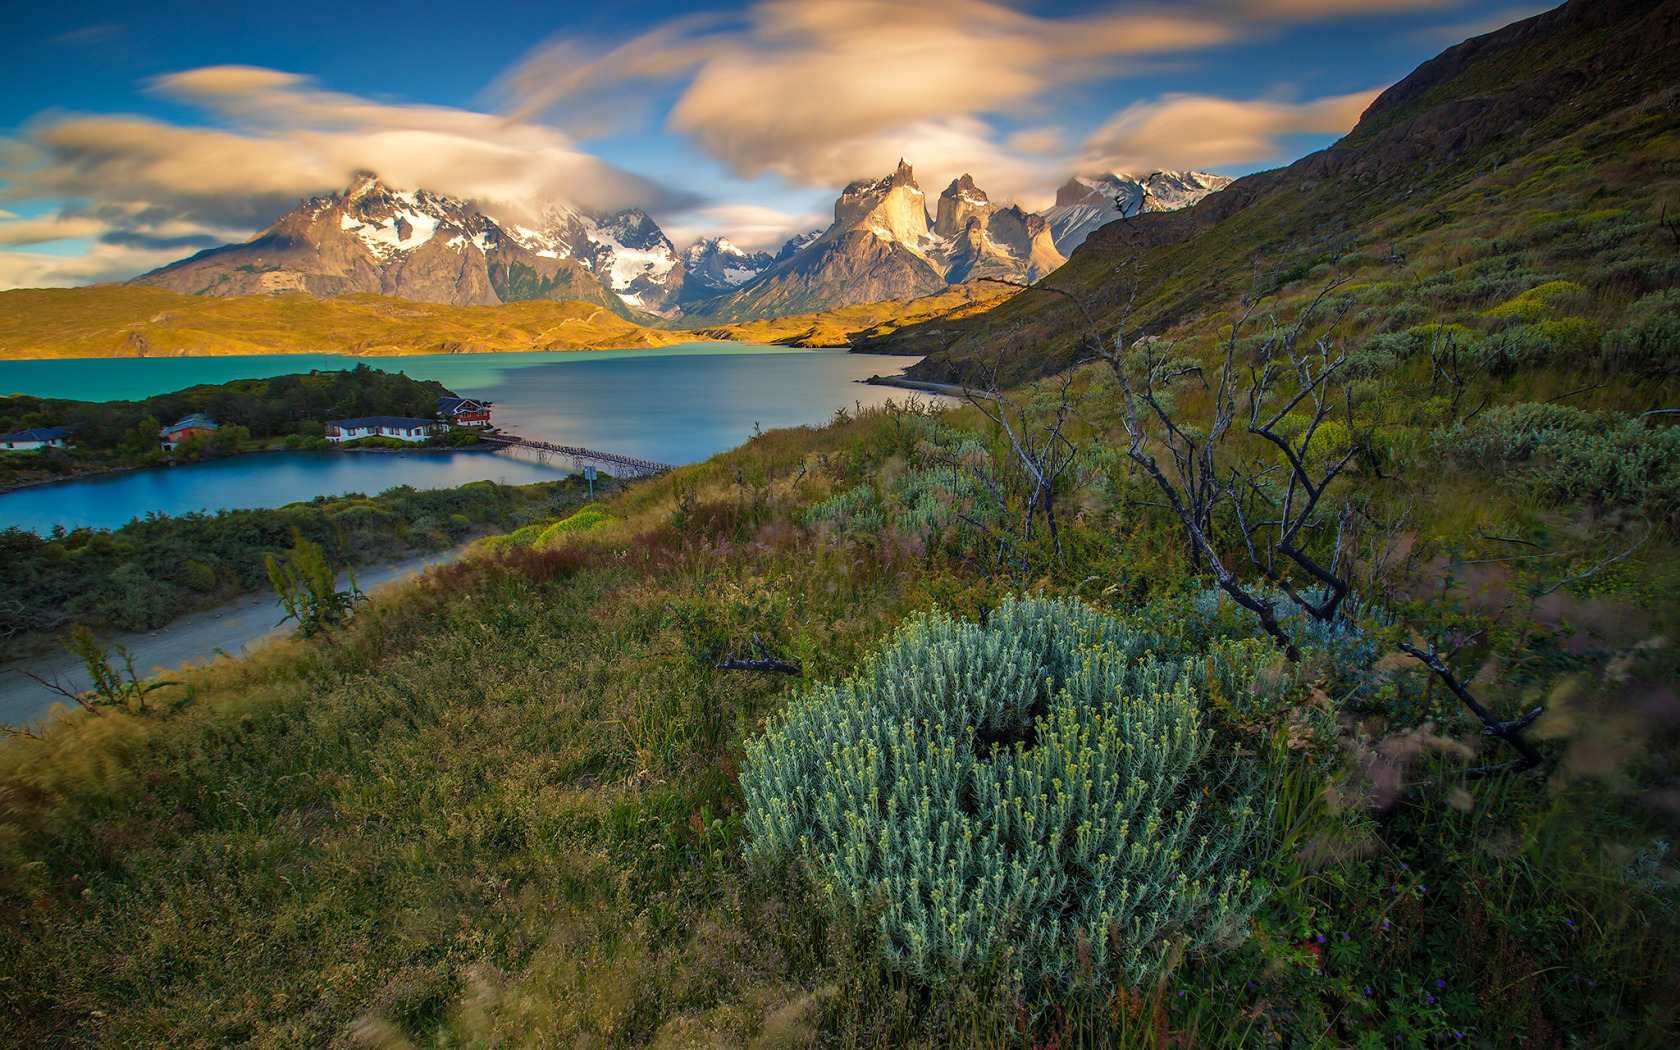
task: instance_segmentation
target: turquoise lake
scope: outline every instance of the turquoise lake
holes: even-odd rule
[[[362,358],[316,355],[27,361],[0,362],[0,391],[87,400],[135,399],[203,383],[368,365],[442,383],[458,393],[495,402],[495,425],[522,436],[677,465],[696,462],[746,441],[756,425],[762,429],[824,423],[840,408],[873,407],[907,392],[857,382],[874,374],[893,375],[915,359],[724,343],[696,343],[656,349],[560,353],[545,352]],[[59,484],[0,494],[0,528],[114,527],[148,513],[178,514],[201,510],[278,506],[323,495],[379,492],[403,483],[418,488],[451,487],[478,479],[518,484],[556,477],[574,468],[567,462],[538,463],[525,454],[471,453],[271,453]]]

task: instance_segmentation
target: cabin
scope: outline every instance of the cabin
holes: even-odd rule
[[[492,402],[458,397],[440,397],[436,404],[438,415],[456,426],[489,426]]]
[[[71,448],[70,441],[71,429],[66,427],[50,427],[29,429],[0,437],[0,451],[28,451],[46,448]]]
[[[159,433],[162,447],[165,451],[174,451],[180,444],[199,436],[208,436],[220,428],[216,421],[201,413],[193,413],[167,427],[162,428]]]
[[[371,437],[386,437],[408,442],[422,442],[436,433],[443,426],[436,420],[403,417],[376,416],[326,421],[325,436],[329,442],[337,443]]]

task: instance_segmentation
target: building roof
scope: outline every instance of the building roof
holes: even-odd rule
[[[161,434],[166,435],[183,430],[196,429],[214,430],[219,428],[219,423],[202,413],[193,413],[171,425],[162,429]]]
[[[0,437],[0,442],[37,441],[47,441],[68,438],[72,433],[69,427],[34,428]]]
[[[436,420],[405,417],[373,416],[347,419],[329,420],[326,425],[352,429],[369,427],[378,428],[409,429],[421,427],[437,426]]]
[[[464,411],[474,411],[492,407],[493,402],[468,398],[452,397],[439,397],[437,401],[437,409],[440,413],[453,414]]]

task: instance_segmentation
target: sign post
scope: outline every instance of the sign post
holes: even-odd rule
[[[584,474],[589,486],[589,497],[592,502],[593,499],[593,485],[597,475],[597,468],[593,465],[584,465]]]

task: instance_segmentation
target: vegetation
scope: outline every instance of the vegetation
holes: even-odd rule
[[[395,560],[413,553],[442,550],[488,532],[519,528],[583,499],[586,487],[580,477],[520,487],[478,481],[453,490],[418,491],[403,485],[373,497],[357,494],[324,498],[274,509],[238,510],[174,517],[151,515],[114,530],[81,529],[45,537],[15,528],[0,531],[0,658],[17,656],[78,623],[101,631],[157,629],[181,615],[270,587],[266,559],[293,548],[297,536],[324,549],[334,568]]]
[[[296,621],[299,634],[309,637],[345,621],[359,602],[367,601],[367,597],[358,587],[353,570],[349,573],[348,588],[338,589],[335,572],[328,562],[320,545],[312,543],[299,534],[289,558],[284,563],[271,553],[266,560],[269,578],[286,613],[280,623]]]
[[[42,449],[31,452],[0,454],[0,487],[97,470],[214,458],[278,440],[287,448],[325,448],[324,423],[329,418],[381,415],[433,418],[437,398],[453,394],[440,384],[358,365],[352,369],[205,384],[136,401],[88,402],[14,394],[0,399],[0,433],[37,427],[72,426],[75,449]],[[159,429],[193,413],[207,414],[220,425],[212,434],[195,436],[167,454],[161,448]]]
[[[1150,219],[1073,258],[1061,293],[1024,293],[973,324],[972,370],[988,387],[959,409],[903,404],[755,437],[737,451],[619,490],[586,515],[558,507],[332,628],[246,659],[182,671],[140,710],[100,706],[0,749],[0,993],[17,1045],[532,1046],[1672,1047],[1680,1033],[1680,875],[1672,849],[1680,784],[1680,571],[1670,329],[1680,264],[1659,204],[1680,173],[1673,77],[1647,76],[1680,54],[1659,39],[1565,70],[1608,38],[1602,26],[1430,65],[1323,165],[1394,148],[1407,193],[1293,170],[1198,233],[1196,215]],[[1480,112],[1450,157],[1407,155],[1441,97],[1501,98],[1555,69],[1555,111]],[[1103,796],[1162,814],[1146,833],[1100,823]],[[1519,153],[1477,133],[1515,126],[1527,136]]]

